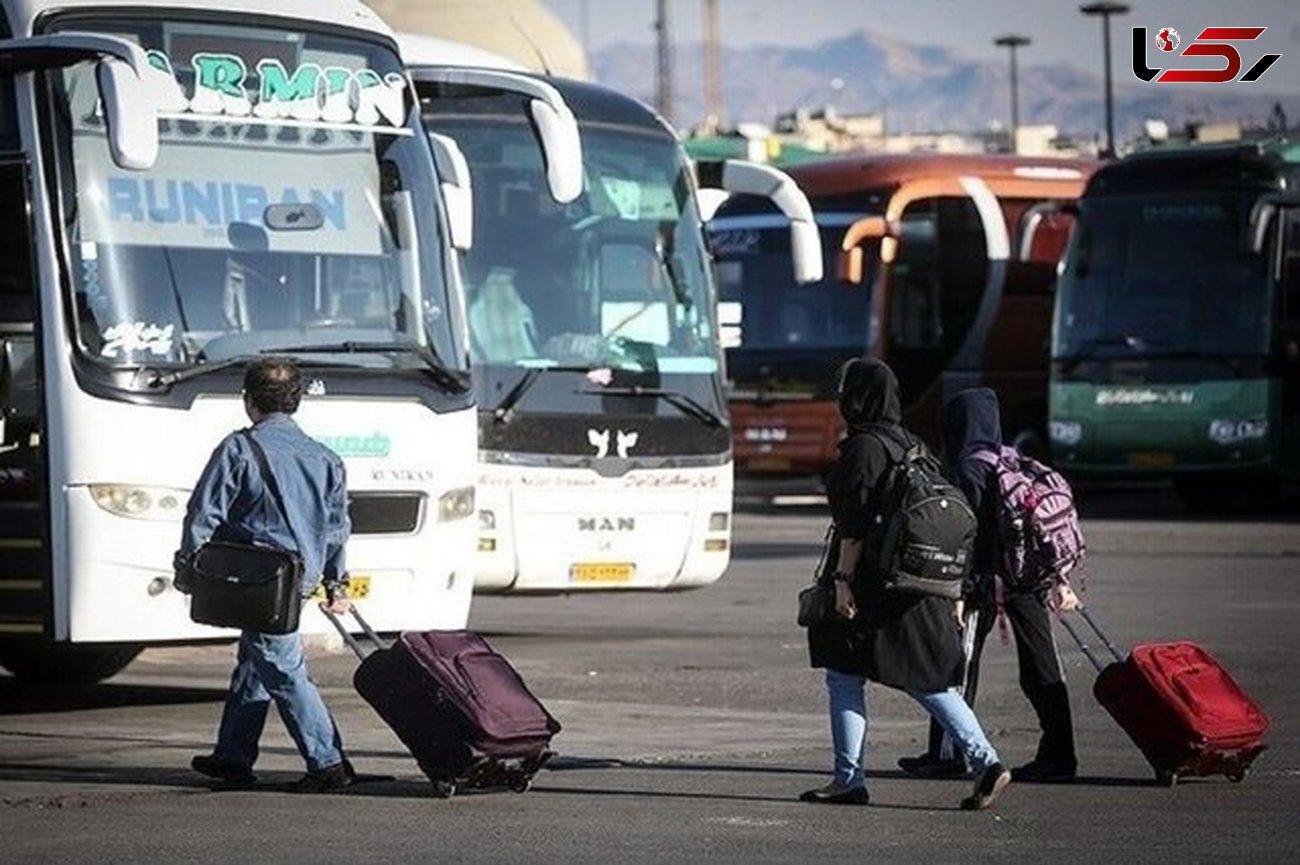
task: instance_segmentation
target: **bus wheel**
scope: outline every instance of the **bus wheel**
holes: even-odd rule
[[[1186,509],[1190,512],[1198,514],[1208,514],[1226,511],[1234,497],[1231,486],[1220,481],[1197,479],[1175,481],[1175,491]]]
[[[141,646],[133,644],[70,645],[66,644],[0,644],[0,664],[21,681],[34,684],[78,684],[95,683],[111,677],[126,667],[142,650]]]

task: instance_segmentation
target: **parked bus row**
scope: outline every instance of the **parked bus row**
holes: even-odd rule
[[[900,155],[845,157],[793,167],[789,172],[811,200],[827,259],[840,263],[820,284],[802,286],[787,278],[778,263],[789,253],[783,235],[784,220],[763,202],[737,197],[724,203],[710,226],[720,285],[720,316],[732,385],[733,440],[738,471],[768,482],[819,478],[833,460],[842,430],[830,373],[847,358],[869,354],[887,361],[900,377],[906,424],[934,441],[939,404],[957,390],[983,383],[999,391],[1009,439],[1032,452],[1046,448],[1048,339],[1052,310],[1052,284],[1074,219],[1064,206],[1075,202],[1094,166],[1089,161],[991,156]]]
[[[217,439],[243,422],[239,371],[251,357],[293,355],[312,379],[298,421],[342,456],[349,472],[353,589],[384,631],[465,626],[478,560],[495,589],[672,588],[716,580],[729,557],[731,472],[713,284],[694,193],[700,184],[772,195],[792,219],[795,252],[806,279],[819,277],[819,250],[808,204],[779,172],[732,162],[691,170],[669,127],[633,100],[599,89],[462,61],[433,51],[410,75],[392,32],[356,2],[162,0],[4,0],[0,31],[0,205],[5,211],[0,283],[0,664],[27,678],[100,679],[123,667],[144,645],[231,637],[191,623],[169,572],[189,487]],[[323,631],[324,619],[308,614],[303,630]],[[661,537],[686,539],[670,551]]]
[[[830,371],[846,358],[866,353],[886,360],[899,372],[908,423],[934,440],[936,409],[952,392],[981,383],[999,391],[1010,443],[1054,459],[1061,469],[1079,479],[1169,480],[1193,509],[1222,508],[1238,491],[1293,489],[1300,476],[1300,274],[1300,147],[1278,143],[1142,152],[1102,166],[1085,161],[931,156],[844,157],[790,169],[812,202],[828,257],[840,266],[819,285],[796,285],[777,266],[786,255],[781,218],[762,202],[733,198],[710,224],[720,284],[719,318],[727,351],[737,470],[775,489],[782,480],[817,480],[833,459],[841,430]]]

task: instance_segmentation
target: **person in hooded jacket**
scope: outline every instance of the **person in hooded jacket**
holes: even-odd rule
[[[935,596],[890,592],[884,586],[865,547],[875,542],[869,529],[887,497],[890,468],[918,440],[902,426],[898,381],[887,365],[870,357],[847,361],[839,373],[839,407],[848,429],[827,479],[827,498],[840,544],[833,550],[836,620],[808,628],[811,667],[825,668],[833,752],[833,778],[828,785],[802,793],[802,801],[831,804],[867,804],[869,799],[863,766],[867,720],[865,683],[869,680],[907,692],[951,735],[976,772],[975,791],[960,804],[967,811],[989,808],[1011,779],[971,709],[954,689],[961,681],[964,657],[960,642],[956,601]]]
[[[978,683],[980,654],[998,614],[996,576],[998,558],[997,489],[992,466],[974,456],[981,451],[998,450],[1002,442],[998,397],[992,389],[973,388],[958,392],[942,407],[940,421],[945,460],[953,480],[959,485],[977,516],[978,526],[971,577],[966,586],[966,613],[975,628],[964,693],[973,707]],[[1069,696],[1055,641],[1049,611],[1076,609],[1079,601],[1067,583],[1054,583],[1051,588],[1033,592],[1003,592],[1002,606],[1009,620],[1017,649],[1020,687],[1037,714],[1042,735],[1034,759],[1011,772],[1015,781],[1068,782],[1076,777],[1077,765]],[[928,777],[964,776],[966,767],[938,725],[931,724],[929,751],[921,756],[899,759],[899,767],[911,774]]]

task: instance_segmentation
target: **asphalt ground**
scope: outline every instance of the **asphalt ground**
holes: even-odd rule
[[[907,698],[877,686],[870,691],[870,808],[799,804],[797,793],[826,781],[829,752],[821,674],[807,668],[803,632],[793,624],[794,595],[806,582],[817,556],[825,514],[821,506],[744,506],[736,516],[734,562],[720,584],[691,593],[476,599],[471,622],[508,656],[565,727],[554,742],[558,755],[526,794],[468,792],[440,801],[397,740],[350,688],[353,659],[338,646],[315,646],[311,664],[360,772],[386,777],[333,796],[300,796],[283,791],[302,766],[274,715],[268,723],[257,789],[215,792],[186,767],[191,755],[209,750],[233,654],[229,646],[149,650],[123,673],[99,687],[31,689],[0,677],[0,862],[224,862],[240,859],[280,862],[971,862],[1295,862],[1300,854],[1300,690],[1295,683],[1300,651],[1300,517],[1267,504],[1213,519],[1189,519],[1163,491],[1095,493],[1084,498],[1091,563],[1083,597],[1121,644],[1191,638],[1209,648],[1271,715],[1270,747],[1243,784],[1212,777],[1159,787],[1143,758],[1091,696],[1092,667],[1059,631],[1075,712],[1082,777],[1070,786],[1013,784],[991,813],[958,811],[968,782],[912,780],[897,771],[894,760],[922,749],[926,719]],[[1017,690],[1014,651],[994,634],[985,655],[979,714],[996,747],[1012,765],[1031,757],[1036,739],[1032,712]]]

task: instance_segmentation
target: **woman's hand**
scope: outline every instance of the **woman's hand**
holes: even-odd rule
[[[1081,605],[1077,596],[1067,583],[1055,583],[1049,593],[1047,601],[1048,608],[1055,612],[1066,612],[1077,610]]]
[[[853,620],[857,614],[856,602],[849,583],[835,579],[834,583],[835,591],[835,608],[838,615],[847,620]]]

